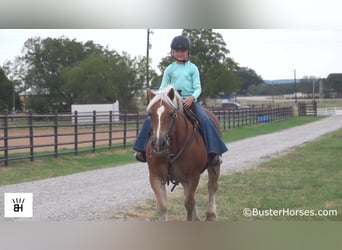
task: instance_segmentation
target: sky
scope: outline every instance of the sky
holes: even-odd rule
[[[242,67],[248,67],[252,69],[265,80],[293,79],[295,71],[297,78],[311,76],[325,78],[331,73],[342,73],[342,29],[213,29],[221,34],[230,52],[229,56]],[[17,56],[19,56],[26,40],[38,36],[44,39],[48,37],[57,38],[64,36],[82,42],[91,41],[119,52],[125,51],[132,56],[146,56],[147,29],[0,29],[0,67],[8,60],[12,60]],[[167,56],[170,51],[170,44],[173,37],[181,34],[182,29],[151,29],[150,41],[151,47],[149,53],[152,60],[151,66],[159,72],[157,66],[163,57]]]

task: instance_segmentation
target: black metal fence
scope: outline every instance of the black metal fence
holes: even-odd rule
[[[292,107],[279,107],[277,108],[256,108],[236,109],[236,110],[217,108],[211,108],[211,109],[220,121],[223,130],[248,126],[260,123],[265,123],[278,121],[287,119],[293,116],[293,111]]]
[[[317,116],[317,102],[315,101],[311,101],[313,102],[299,102],[298,105],[298,115],[301,116]]]
[[[84,151],[94,152],[101,149],[106,149],[116,147],[125,147],[133,145],[135,139],[143,122],[146,118],[146,113],[134,113],[136,114],[106,112],[96,113],[95,111],[89,114],[82,113],[64,114],[35,114],[31,113],[14,115],[8,114],[0,115],[0,161],[4,166],[8,166],[10,161],[25,159],[29,159],[32,161],[39,157],[52,156],[57,157],[63,154],[77,154]],[[219,108],[210,108],[219,118],[223,130],[251,125],[261,123],[272,122],[287,119],[293,116],[293,112],[291,107],[284,108],[260,108],[232,110]]]

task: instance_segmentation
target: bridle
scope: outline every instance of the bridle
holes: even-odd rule
[[[169,129],[167,133],[166,147],[167,145],[166,153],[168,154],[168,158],[171,163],[172,163],[179,158],[182,154],[194,140],[199,128],[198,122],[194,122],[194,124],[191,136],[186,135],[185,138],[187,138],[185,142],[181,148],[177,153],[174,153],[170,152],[171,140],[171,136],[175,134],[176,130],[176,120],[180,117],[178,116],[182,117],[186,126],[184,131],[188,131],[189,125],[189,119],[186,114],[188,114],[188,116],[193,117],[194,115],[192,111],[188,109],[184,109],[184,113],[180,112],[177,108],[173,107],[173,113],[172,111],[169,115],[170,119],[169,123],[170,125]],[[153,153],[157,151],[152,146],[152,153],[150,157],[152,157]]]

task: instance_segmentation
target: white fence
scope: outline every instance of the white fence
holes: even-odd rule
[[[317,111],[317,116],[329,116],[338,115],[342,115],[342,108],[340,107],[335,107],[333,108],[318,108]]]
[[[93,111],[96,111],[97,116],[96,117],[96,123],[98,123],[109,122],[109,118],[110,119],[108,115],[111,110],[113,115],[112,117],[112,121],[114,122],[118,122],[119,120],[119,103],[117,100],[115,103],[111,104],[90,104],[72,105],[71,110],[73,115],[76,110],[78,114],[78,123],[91,123],[92,121],[91,115],[93,114]],[[72,119],[72,123],[74,123],[74,116]]]

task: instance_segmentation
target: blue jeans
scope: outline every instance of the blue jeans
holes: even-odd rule
[[[195,102],[191,105],[195,105],[194,109],[201,125],[203,131],[203,135],[206,146],[208,153],[221,154],[229,150],[222,140],[214,124],[207,114],[203,109],[199,103]],[[144,122],[133,148],[137,151],[145,151],[149,139],[149,135],[151,123],[149,116]]]
[[[150,134],[150,130],[151,124],[150,117],[148,117],[144,122],[142,127],[138,135],[135,143],[133,149],[136,151],[145,151],[149,138]]]

